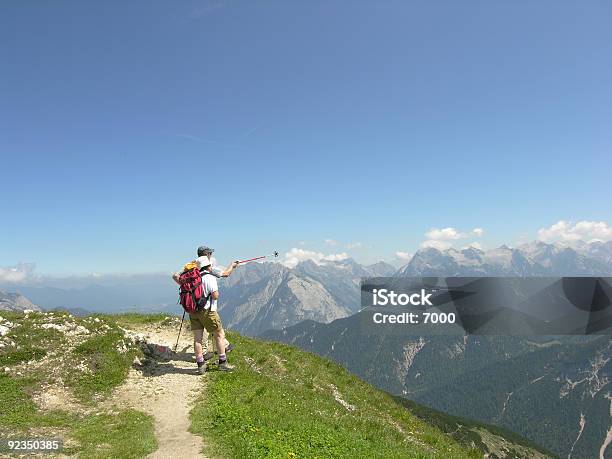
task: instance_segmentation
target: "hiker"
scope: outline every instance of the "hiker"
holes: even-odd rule
[[[224,270],[215,266],[211,266],[210,273],[216,277],[219,278],[229,277],[235,268],[239,265],[239,261],[235,261]],[[204,354],[204,359],[209,360],[214,357],[214,356],[217,351],[215,350],[214,339],[211,341],[210,336],[206,339],[207,349],[213,349]],[[204,246],[200,246],[197,250],[198,257],[207,256],[212,264],[212,256],[214,249]],[[225,342],[226,352],[227,354],[233,350],[233,345],[229,343],[226,338]],[[209,342],[212,342],[212,346],[208,346]]]
[[[205,369],[205,361],[203,353],[203,343],[204,331],[212,332],[217,349],[219,361],[218,368],[223,371],[232,371],[234,367],[228,364],[226,354],[226,340],[220,317],[217,311],[217,301],[219,297],[219,292],[217,283],[217,279],[211,272],[211,264],[209,256],[200,256],[196,261],[202,274],[203,296],[206,300],[202,306],[202,310],[189,313],[191,326],[194,336],[194,350],[199,374],[203,373]]]
[[[215,250],[204,245],[197,248],[198,259],[197,259],[184,265],[182,272],[176,272],[172,274],[172,278],[177,284],[181,285],[180,278],[181,274],[198,266],[202,275],[205,268],[200,268],[201,264],[197,263],[200,257],[207,257],[212,264],[212,254]],[[211,266],[208,272],[217,278],[229,277],[235,268],[239,265],[239,261],[234,261],[231,265],[224,269]],[[205,361],[212,359],[218,352],[215,348],[216,341],[213,336],[212,342],[208,332],[205,343],[206,352],[202,355]],[[233,350],[233,345],[224,338],[225,352],[228,353]],[[213,345],[209,345],[210,342]]]

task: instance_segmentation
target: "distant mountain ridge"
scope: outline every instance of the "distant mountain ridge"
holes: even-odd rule
[[[322,263],[306,260],[291,269],[277,263],[252,264],[240,269],[228,279],[223,281],[220,308],[221,314],[228,327],[236,329],[246,334],[255,335],[270,329],[279,329],[307,320],[325,323],[351,315],[360,310],[360,282],[362,278],[391,276],[410,277],[433,276],[498,276],[519,277],[542,276],[601,276],[612,275],[612,242],[585,244],[574,248],[557,244],[536,242],[515,248],[504,246],[486,251],[474,248],[439,250],[431,247],[417,251],[408,264],[397,270],[387,263],[381,262],[366,267],[350,259]]]
[[[397,276],[409,277],[430,276],[505,276],[513,277],[548,276],[603,276],[612,274],[612,242],[596,242],[589,244],[580,244],[574,247],[558,244],[549,244],[538,241],[513,248],[503,245],[494,249],[486,250],[470,247],[458,250],[453,248],[442,250],[427,248],[417,251],[410,261],[396,272]]]
[[[364,277],[397,276],[535,276],[612,275],[612,242],[581,244],[572,247],[535,242],[514,248],[506,246],[488,250],[473,248],[440,250],[429,248],[419,250],[406,265],[398,269],[384,262],[364,266],[351,259],[318,263],[311,260],[303,261],[293,268],[289,268],[280,263],[252,263],[238,268],[231,277],[220,281],[221,294],[220,311],[227,327],[236,329],[245,334],[256,335],[270,329],[287,327],[306,319],[326,323],[355,313],[360,307],[359,281]],[[14,285],[3,287],[21,293],[45,309],[58,308],[99,312],[115,312],[124,311],[182,313],[177,301],[177,287],[167,273],[129,276],[90,277],[76,280],[64,279],[60,289],[51,284]]]
[[[41,309],[37,305],[33,304],[30,300],[23,296],[17,293],[10,293],[0,290],[0,311],[2,310],[20,312],[26,310],[40,311]]]

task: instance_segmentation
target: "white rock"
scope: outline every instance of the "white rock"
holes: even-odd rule
[[[10,328],[6,326],[2,325],[0,325],[0,336],[5,336],[10,330]]]
[[[5,367],[4,370],[4,372],[10,372],[10,368],[9,367]]]
[[[75,329],[70,331],[69,334],[70,335],[78,335],[89,334],[90,332],[88,328],[78,325]]]
[[[35,312],[35,311],[30,309],[26,309],[22,311],[24,312],[23,313],[26,315],[30,314],[31,313]]]

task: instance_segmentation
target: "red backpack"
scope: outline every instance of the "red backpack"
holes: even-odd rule
[[[197,268],[193,268],[182,273],[179,278],[180,288],[179,293],[180,297],[179,300],[184,309],[188,313],[193,313],[201,310],[206,301],[202,301],[204,296],[201,273]]]

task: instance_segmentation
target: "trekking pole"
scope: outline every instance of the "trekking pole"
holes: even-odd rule
[[[269,255],[261,256],[245,260],[239,261],[238,260],[238,264],[242,264],[258,260],[263,259],[270,257],[275,257],[275,259],[279,255],[277,251],[276,251]]]
[[[185,315],[185,310],[182,317],[180,326],[176,344],[174,348],[174,349],[175,354],[178,346],[178,345],[182,328],[183,323]]]

